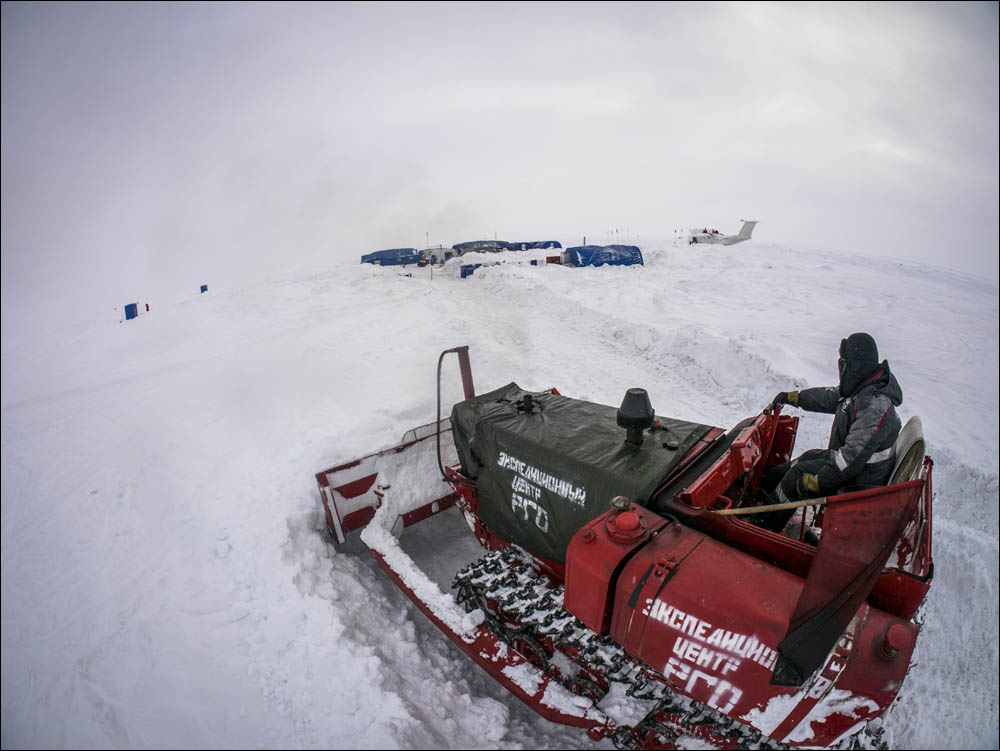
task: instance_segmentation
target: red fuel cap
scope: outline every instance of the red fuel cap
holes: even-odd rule
[[[639,528],[640,524],[640,520],[637,514],[632,511],[627,511],[618,515],[615,520],[615,524],[622,532],[633,532]]]
[[[640,514],[633,510],[629,510],[609,515],[605,523],[605,528],[608,538],[619,544],[631,545],[643,538],[647,531]]]

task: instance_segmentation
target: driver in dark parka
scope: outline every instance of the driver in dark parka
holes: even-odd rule
[[[808,450],[797,458],[771,469],[762,480],[761,487],[772,496],[773,503],[801,500],[881,486],[888,484],[895,462],[894,445],[902,426],[895,409],[902,401],[902,391],[886,360],[879,362],[876,343],[868,333],[856,333],[841,341],[838,364],[840,378],[838,386],[813,388],[777,394],[770,405],[788,404],[809,411],[835,414],[827,449]],[[754,522],[764,528],[780,533],[797,508],[758,514]]]

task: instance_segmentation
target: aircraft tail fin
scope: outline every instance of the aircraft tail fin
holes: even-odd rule
[[[739,233],[738,232],[739,236],[748,239],[751,237],[753,229],[758,222],[755,220],[743,220],[743,225]]]

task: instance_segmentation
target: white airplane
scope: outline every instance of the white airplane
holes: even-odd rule
[[[698,243],[732,245],[750,239],[754,227],[758,222],[754,220],[743,220],[743,225],[738,234],[732,235],[721,234],[716,230],[705,227],[701,228],[692,228],[690,231],[689,244],[694,244]]]

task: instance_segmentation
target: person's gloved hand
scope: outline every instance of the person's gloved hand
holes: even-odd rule
[[[794,406],[798,406],[798,393],[796,390],[791,392],[779,392],[773,399],[769,406],[769,410],[773,410],[776,406],[786,404]]]
[[[819,494],[819,487],[818,476],[814,474],[805,473],[798,479],[796,489],[800,499],[813,497]]]

